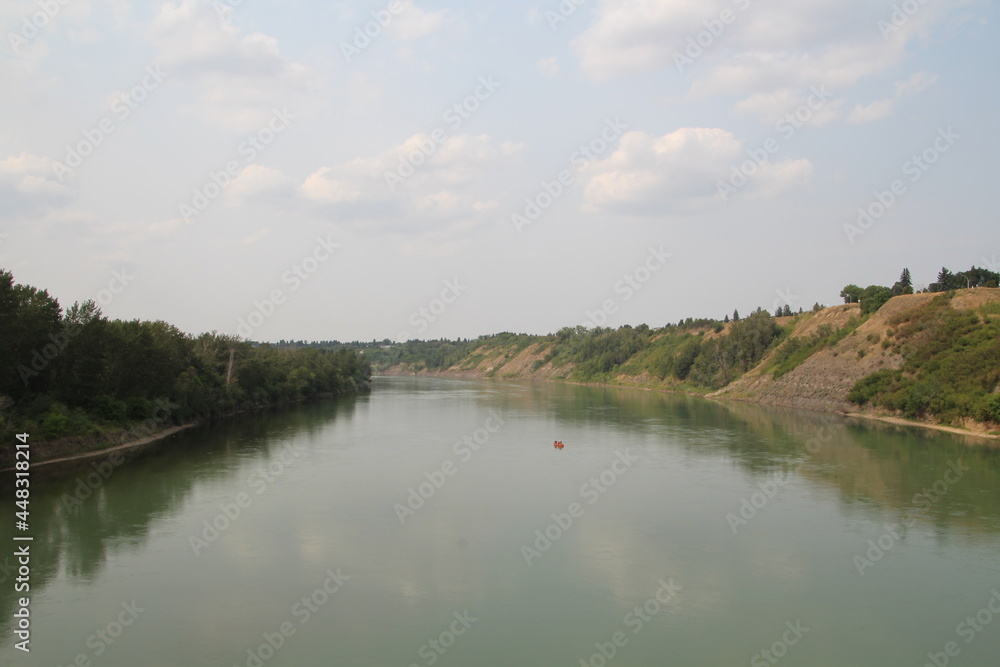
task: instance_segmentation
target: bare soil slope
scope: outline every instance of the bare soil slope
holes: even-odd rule
[[[902,356],[882,346],[893,319],[905,315],[906,311],[921,307],[938,295],[929,293],[899,296],[891,299],[853,332],[833,346],[820,349],[799,366],[777,379],[761,369],[767,366],[770,355],[750,372],[712,395],[720,397],[747,400],[760,403],[839,412],[851,412],[858,408],[847,401],[847,395],[857,381],[883,368],[900,369],[904,361]],[[851,317],[861,315],[856,303],[826,308],[802,322],[791,336],[811,336],[824,324],[830,324],[837,330],[847,324]],[[962,309],[978,308],[988,302],[1000,300],[1000,290],[973,289],[960,291],[951,302],[952,307]]]

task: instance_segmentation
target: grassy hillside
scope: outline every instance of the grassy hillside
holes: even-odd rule
[[[607,329],[567,328],[546,336],[504,333],[469,341],[416,341],[364,351],[377,372],[462,374],[480,377],[558,379],[577,382],[632,385],[796,407],[905,417],[988,430],[1000,430],[1000,289],[978,288],[939,293],[908,294],[890,298],[873,312],[864,313],[861,304],[851,303],[785,317],[773,317],[761,310],[737,322],[698,320],[654,329],[644,325]]]

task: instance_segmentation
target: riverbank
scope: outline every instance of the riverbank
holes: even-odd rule
[[[179,432],[202,425],[214,420],[234,418],[249,413],[315,401],[328,400],[342,396],[369,392],[372,388],[367,384],[356,392],[336,393],[327,392],[310,398],[255,406],[178,425],[164,425],[158,429],[153,427],[150,420],[130,429],[93,436],[74,436],[45,441],[30,442],[32,455],[31,468],[59,464],[71,464],[92,459],[102,458],[116,453],[137,450],[170,437]],[[13,449],[0,449],[0,473],[14,471]],[[101,446],[109,442],[114,443],[108,446]]]
[[[200,425],[200,422],[192,422],[187,424],[170,427],[151,435],[114,446],[98,450],[84,452],[76,455],[58,458],[32,462],[32,468],[51,465],[82,461],[94,458],[101,458],[117,452],[122,452],[135,449],[161,441],[175,434],[194,427]],[[10,468],[0,472],[8,472]]]
[[[975,425],[965,428],[868,412],[849,411],[841,409],[780,403],[772,400],[754,400],[752,396],[729,394],[717,392],[709,394],[679,389],[670,389],[639,384],[630,384],[626,382],[607,383],[587,382],[577,382],[558,378],[533,376],[496,378],[471,370],[423,370],[415,372],[407,370],[401,365],[379,371],[378,375],[403,377],[408,376],[445,377],[464,379],[479,379],[492,380],[497,379],[538,381],[543,382],[558,382],[581,386],[610,387],[619,387],[732,402],[740,402],[766,406],[801,409],[881,422],[895,425],[916,427],[989,440],[1000,440],[1000,434],[990,431],[984,426]]]
[[[66,464],[106,457],[117,452],[124,452],[138,449],[165,439],[179,432],[198,426],[203,422],[194,421],[185,424],[168,426],[156,431],[145,429],[132,429],[109,435],[97,436],[62,438],[57,440],[33,442],[29,439],[32,457],[30,461],[32,469],[60,464]],[[1,473],[14,471],[13,461],[4,461],[5,467],[0,468]],[[117,443],[112,445],[95,449],[95,445],[110,441]]]

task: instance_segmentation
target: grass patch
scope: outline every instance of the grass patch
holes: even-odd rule
[[[777,350],[772,360],[771,373],[776,380],[797,367],[816,352],[825,347],[833,347],[841,340],[856,330],[865,319],[853,317],[841,329],[835,329],[829,325],[822,325],[811,337],[799,337],[786,339]]]

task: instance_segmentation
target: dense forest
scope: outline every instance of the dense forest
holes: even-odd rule
[[[65,309],[47,291],[15,283],[12,273],[0,270],[0,431],[6,433],[26,431],[37,441],[70,436],[97,436],[126,429],[131,425],[151,419],[166,425],[234,412],[254,407],[357,391],[368,387],[371,372],[367,361],[354,350],[286,347],[258,344],[214,332],[192,336],[163,321],[109,320],[92,300]]]

